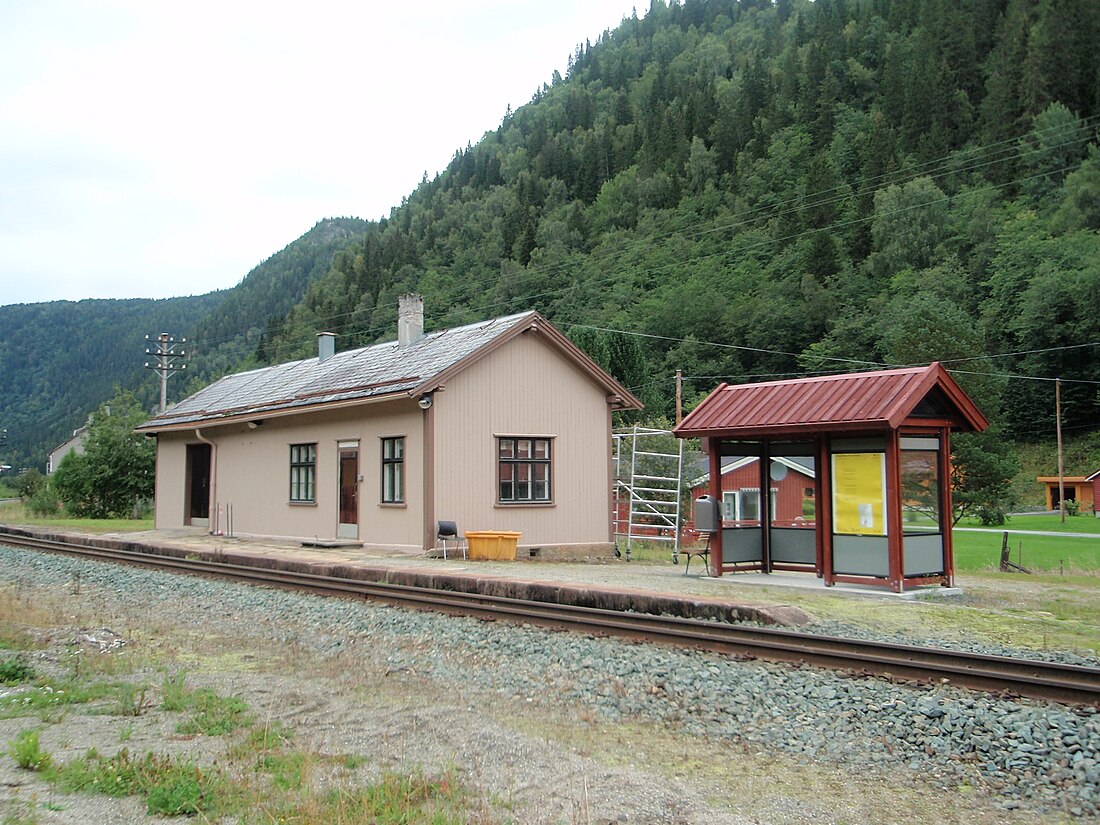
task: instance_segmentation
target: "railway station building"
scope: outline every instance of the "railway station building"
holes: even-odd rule
[[[950,437],[953,432],[981,432],[989,426],[986,418],[938,361],[930,366],[741,385],[721,384],[673,430],[679,438],[700,438],[710,467],[703,509],[712,507],[708,535],[713,575],[744,571],[802,571],[816,573],[828,587],[837,582],[883,586],[897,592],[916,585],[953,585]],[[756,474],[755,483],[740,482],[734,509],[722,479],[730,457]],[[779,505],[779,491],[795,470],[804,494],[801,519]],[[696,530],[705,526],[696,501]]]
[[[400,301],[398,340],[336,353],[335,336],[321,333],[317,357],[226,376],[142,425],[139,430],[157,439],[155,523],[158,530],[190,527],[245,537],[361,543],[368,546],[419,554],[436,546],[440,521],[454,522],[459,531],[520,531],[519,553],[553,558],[610,554],[613,547],[610,520],[612,411],[642,408],[638,399],[535,311],[424,334],[422,298],[411,294]]]

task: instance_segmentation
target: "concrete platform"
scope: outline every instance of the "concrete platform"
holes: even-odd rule
[[[924,586],[913,588],[900,593],[895,593],[885,588],[847,583],[838,583],[826,588],[823,580],[814,574],[785,571],[778,571],[769,574],[754,572],[725,574],[713,580],[728,585],[737,585],[779,587],[863,596],[908,600],[947,597],[962,595],[963,591],[959,587]]]
[[[813,573],[739,573],[710,578],[698,558],[685,576],[685,563],[627,561],[613,558],[584,562],[556,562],[533,559],[509,561],[474,561],[453,557],[444,559],[367,549],[352,543],[301,543],[258,541],[209,535],[203,528],[92,535],[59,530],[13,526],[5,528],[15,533],[184,558],[197,557],[270,569],[281,569],[347,578],[606,608],[730,621],[749,620],[775,625],[798,626],[812,620],[804,610],[775,601],[775,588],[885,600],[904,600],[957,593],[956,589],[926,588],[897,595],[884,588],[846,584],[828,588]]]

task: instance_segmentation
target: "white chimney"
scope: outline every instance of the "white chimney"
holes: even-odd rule
[[[423,299],[421,295],[409,293],[399,296],[398,321],[398,344],[400,348],[404,348],[424,338],[423,325]]]
[[[335,342],[336,334],[329,332],[317,333],[318,347],[318,361],[323,362],[332,357],[335,353]]]

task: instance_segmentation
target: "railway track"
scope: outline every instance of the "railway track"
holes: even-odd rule
[[[474,616],[487,620],[504,620],[587,633],[698,648],[744,657],[806,664],[895,679],[953,684],[982,691],[1084,705],[1100,705],[1100,668],[1096,668],[801,633],[794,631],[635,613],[378,582],[370,582],[313,574],[253,567],[204,558],[182,558],[25,536],[0,531],[0,543],[70,556],[305,591],[316,594],[369,599],[405,607]]]

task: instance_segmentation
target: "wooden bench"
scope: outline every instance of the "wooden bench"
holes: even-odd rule
[[[687,561],[685,565],[684,575],[688,574],[692,558],[701,558],[705,566],[707,576],[710,576],[709,560],[711,539],[713,533],[707,532],[705,544],[701,547],[697,547],[688,549],[680,549],[679,554],[687,556]]]

